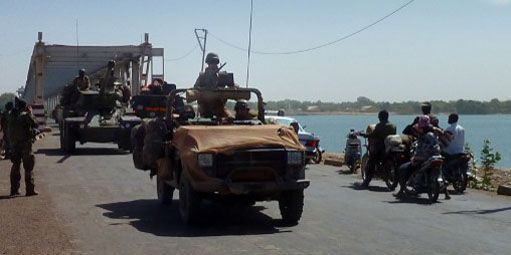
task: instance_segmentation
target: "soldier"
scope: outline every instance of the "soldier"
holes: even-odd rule
[[[235,112],[235,120],[250,120],[254,118],[254,116],[250,113],[250,109],[248,106],[248,105],[247,101],[242,99],[237,101],[234,108]]]
[[[220,63],[218,55],[215,53],[208,53],[205,60],[207,66],[204,72],[200,73],[195,83],[194,88],[199,89],[204,88],[213,89],[217,88],[219,79],[218,77],[218,73],[220,69],[218,65]],[[225,101],[221,99],[215,98],[209,98],[207,99],[202,99],[198,100],[199,111],[201,116],[204,117],[209,118],[215,115],[220,118],[228,117],[228,114],[225,108]]]
[[[3,149],[5,154],[5,158],[9,158],[10,156],[10,144],[8,134],[8,129],[9,115],[11,111],[13,108],[13,103],[8,101],[5,105],[4,110],[1,114],[1,119],[0,121],[1,125],[1,129],[3,132]]]
[[[78,73],[80,74],[73,80],[73,86],[83,91],[85,90],[89,90],[91,85],[90,84],[90,80],[88,76],[86,75],[85,74],[85,69],[80,69]]]
[[[34,129],[36,129],[38,125],[34,117],[28,108],[26,102],[21,99],[15,98],[15,106],[10,115],[9,126],[9,136],[11,144],[12,152],[11,160],[13,164],[11,170],[10,176],[11,186],[10,196],[19,195],[20,180],[21,178],[20,172],[21,162],[23,162],[23,166],[25,170],[25,174],[26,196],[33,196],[38,194],[34,189],[34,185],[33,170],[35,162],[35,158],[32,152],[32,144],[34,136]]]

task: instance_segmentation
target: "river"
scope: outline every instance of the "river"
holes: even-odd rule
[[[502,159],[496,166],[503,168],[511,168],[511,133],[508,133],[511,123],[511,115],[460,115],[459,124],[465,128],[465,141],[468,142],[475,154],[478,161],[479,159],[479,153],[482,147],[484,139],[490,139],[493,149],[501,153]],[[352,127],[357,130],[365,130],[368,124],[379,122],[375,113],[374,115],[321,115],[293,116],[304,126],[307,131],[314,133],[320,137],[320,144],[327,152],[342,152],[344,149],[346,135]],[[395,116],[390,116],[390,121],[396,125],[399,133],[402,131],[405,126],[413,121],[415,115],[397,115]],[[447,124],[447,115],[443,114],[437,116],[440,118],[440,127],[446,128]]]

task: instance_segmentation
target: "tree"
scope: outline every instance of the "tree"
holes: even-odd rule
[[[11,93],[4,93],[0,95],[0,109],[4,110],[3,109],[4,107],[7,102],[13,102],[15,97],[15,94]]]

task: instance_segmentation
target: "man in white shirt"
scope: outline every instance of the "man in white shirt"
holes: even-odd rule
[[[457,123],[459,118],[458,114],[453,113],[448,116],[448,122],[449,126],[443,131],[448,135],[450,141],[447,146],[445,146],[443,150],[448,156],[452,156],[464,153],[465,135],[465,131],[463,127]]]

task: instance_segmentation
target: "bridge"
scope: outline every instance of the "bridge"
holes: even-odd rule
[[[43,40],[43,33],[39,32],[37,41],[34,46],[30,60],[27,77],[22,96],[32,106],[34,114],[41,125],[45,125],[46,119],[46,112],[53,110],[59,101],[61,90],[74,79],[80,69],[85,68],[93,84],[100,78],[109,60],[116,60],[115,74],[126,85],[132,89],[132,95],[138,95],[142,86],[148,83],[152,78],[164,78],[164,48],[154,48],[149,41],[149,34],[145,33],[144,42],[139,45],[95,46],[89,46],[46,44]],[[161,66],[154,68],[154,62],[161,63]]]

